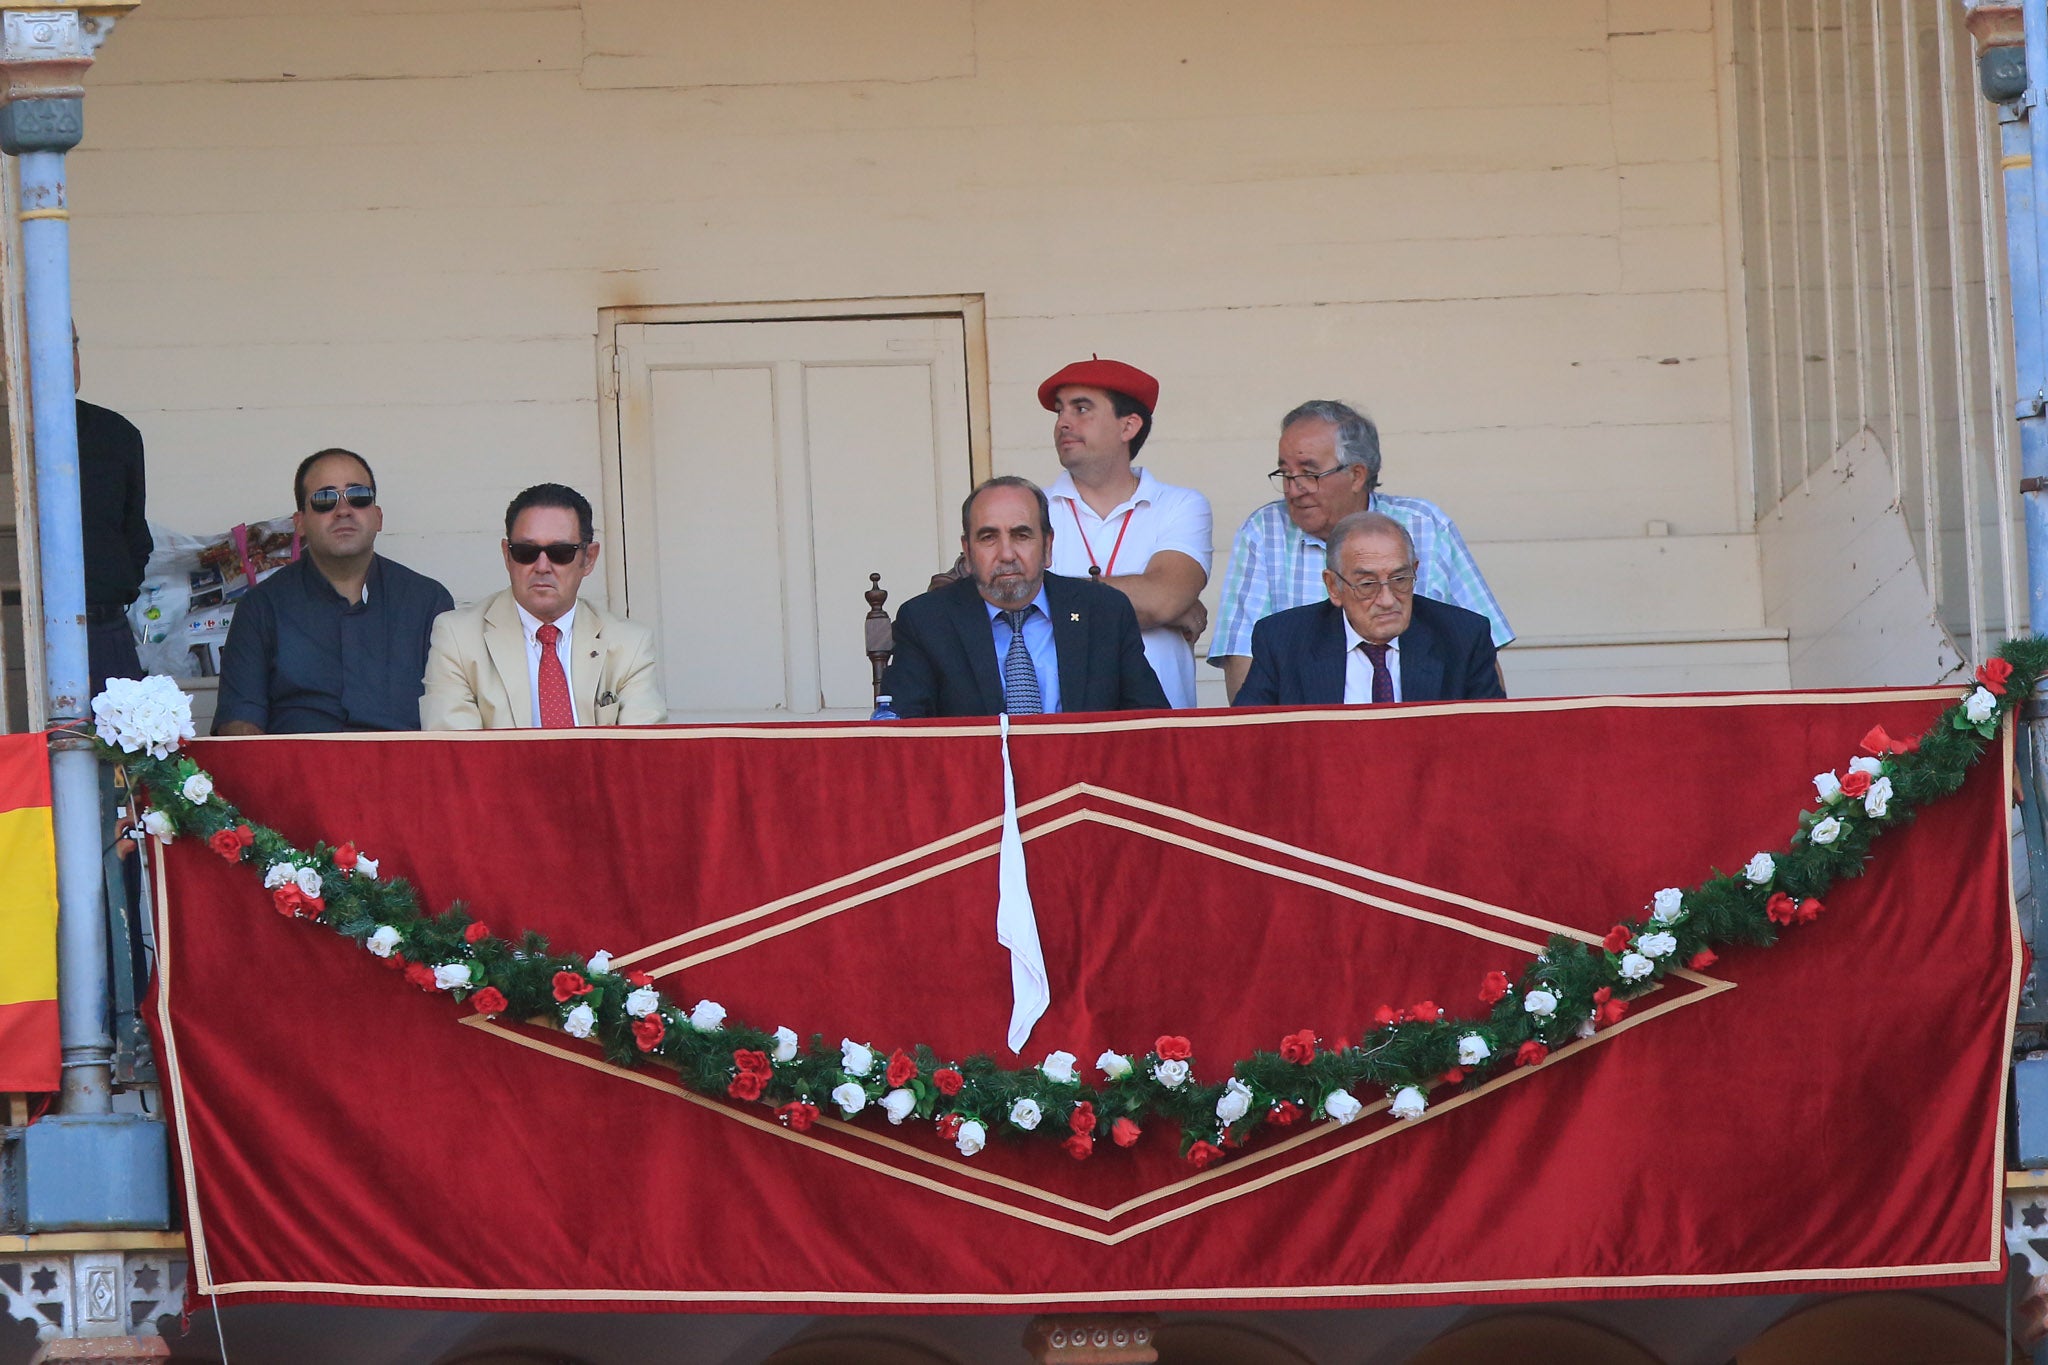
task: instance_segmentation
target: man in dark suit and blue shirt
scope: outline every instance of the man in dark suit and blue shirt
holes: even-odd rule
[[[981,484],[963,505],[963,550],[970,576],[906,601],[894,625],[895,653],[882,685],[895,714],[904,718],[1160,709],[1169,705],[1147,658],[1130,598],[1105,585],[1046,572],[1053,535],[1045,493],[1026,479],[1004,475]]]
[[[1488,619],[1470,610],[1414,594],[1416,557],[1408,532],[1398,521],[1367,510],[1344,517],[1329,534],[1323,578],[1330,600],[1280,611],[1259,621],[1252,632],[1252,662],[1234,705],[1309,705],[1502,698],[1504,694]]]

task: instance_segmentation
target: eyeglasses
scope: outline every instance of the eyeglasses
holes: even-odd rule
[[[1331,475],[1362,466],[1340,464],[1326,470],[1295,473],[1278,468],[1268,473],[1268,478],[1284,494],[1296,488],[1312,489],[1319,486],[1320,480]]]
[[[1396,598],[1405,598],[1414,591],[1416,574],[1412,571],[1397,572],[1385,579],[1365,578],[1354,582],[1332,571],[1332,576],[1348,590],[1362,599],[1369,601],[1376,600],[1384,589],[1391,589]]]
[[[376,502],[376,494],[373,488],[359,484],[352,484],[341,490],[331,486],[313,491],[307,498],[307,507],[313,513],[323,515],[330,513],[336,509],[344,497],[353,509],[366,509]]]
[[[523,566],[535,564],[544,553],[555,566],[567,566],[575,560],[587,546],[583,542],[557,542],[544,545],[524,542],[512,542],[507,545],[507,552],[515,563]]]

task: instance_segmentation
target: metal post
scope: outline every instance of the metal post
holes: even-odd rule
[[[2048,0],[2024,0],[2026,90],[2019,110],[2027,135],[2028,166],[2006,171],[2016,361],[2022,471],[2022,503],[2028,553],[2028,602],[2030,629],[2037,634],[2048,633],[2048,356],[2043,356],[2044,316],[2048,316],[2048,298],[2043,298],[2040,263],[2048,257],[2048,202],[2034,192],[2034,166],[2048,166],[2048,111],[2043,110],[2043,91],[2048,88]],[[2037,754],[2048,739],[2048,726],[2036,731]],[[2008,168],[2020,149],[2008,141],[2005,151]],[[2012,209],[2017,181],[2019,210]]]

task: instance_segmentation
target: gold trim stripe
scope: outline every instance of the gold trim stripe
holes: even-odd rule
[[[1998,164],[1999,170],[2002,172],[2031,168],[2031,155],[2024,153],[2001,156]]]
[[[50,208],[48,209],[32,209],[19,211],[17,215],[18,221],[24,222],[38,220],[67,220],[71,217],[66,208]]]

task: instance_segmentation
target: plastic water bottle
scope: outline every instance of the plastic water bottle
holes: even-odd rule
[[[877,697],[875,707],[871,715],[870,720],[895,720],[900,718],[892,708],[892,697],[885,694]]]

